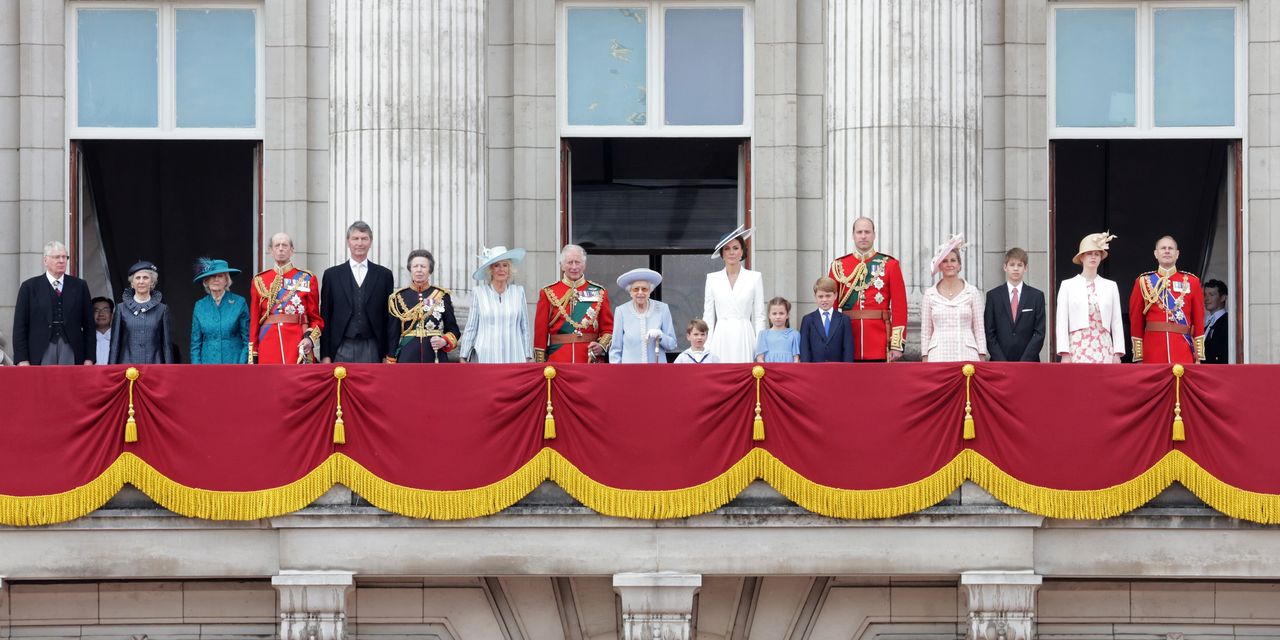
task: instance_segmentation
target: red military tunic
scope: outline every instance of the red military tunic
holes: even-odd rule
[[[827,275],[838,283],[837,307],[849,317],[853,328],[855,360],[874,361],[886,360],[890,351],[902,351],[908,314],[907,297],[900,264],[895,258],[873,250],[865,256],[849,254],[832,261]]]
[[[1195,275],[1174,269],[1164,274],[1159,270],[1142,274],[1135,281],[1129,304],[1134,361],[1163,364],[1176,363],[1194,363],[1204,360],[1205,334],[1204,297],[1200,281]]]
[[[597,358],[589,354],[589,343],[597,342],[608,351],[612,338],[613,320],[612,311],[605,287],[584,278],[575,283],[564,278],[544,288],[539,292],[534,321],[534,359],[538,362],[596,362]],[[598,360],[606,361],[602,355]]]
[[[297,346],[305,334],[310,336],[314,345],[318,343],[323,324],[319,311],[319,282],[315,275],[290,264],[260,273],[254,278],[250,304],[249,361],[265,364],[301,363],[303,359]]]

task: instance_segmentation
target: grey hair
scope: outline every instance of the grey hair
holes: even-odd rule
[[[576,251],[579,252],[585,264],[588,254],[584,248],[575,244],[566,244],[561,250],[559,256],[559,262],[563,263],[568,253],[572,251]]]
[[[270,237],[269,242],[269,246],[274,245],[277,237],[283,236],[288,242],[291,248],[295,246],[291,236],[287,233],[282,231],[274,234]]]
[[[152,289],[158,288],[159,276],[157,271],[150,269],[141,269],[128,277],[129,284],[132,284],[133,277],[141,273],[147,273],[151,275],[152,283]]]
[[[346,233],[346,238],[350,239],[352,232],[362,232],[368,234],[371,240],[373,237],[373,233],[369,224],[361,220],[357,220],[348,227]]]
[[[226,290],[229,291],[232,284],[232,279],[229,273],[222,273],[220,274],[215,274],[202,279],[201,284],[206,294],[211,294],[210,289],[207,282],[210,278],[215,277],[218,275],[225,275],[227,278],[227,283]]]
[[[60,250],[64,252],[69,252],[65,244],[57,240],[53,240],[45,244],[43,250],[43,255],[48,258],[52,253],[52,252]]]

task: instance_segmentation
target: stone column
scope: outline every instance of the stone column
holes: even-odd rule
[[[978,238],[981,200],[981,31],[980,0],[826,0],[826,78],[825,109],[827,131],[825,204],[828,259],[852,251],[851,227],[855,218],[866,215],[877,223],[877,248],[900,259],[912,305],[913,323],[918,323],[918,303],[922,291],[932,283],[927,266],[935,248],[951,234],[963,232],[970,243]],[[980,252],[974,246],[964,252],[965,277],[980,286]]]
[[[282,570],[280,574],[272,577],[272,585],[279,591],[280,640],[345,640],[346,604],[347,594],[354,589],[353,573],[342,571],[304,571]]]
[[[346,258],[345,229],[353,220],[366,220],[374,229],[373,259],[392,268],[400,283],[408,282],[403,263],[410,249],[425,248],[433,252],[437,262],[432,282],[456,290],[467,291],[484,235],[485,173],[485,0],[332,0],[330,141],[332,253],[335,262]]]
[[[1020,571],[970,571],[961,574],[961,585],[966,595],[969,609],[969,629],[966,636],[966,640],[1034,640],[1035,634],[1033,622],[1036,605],[1036,594],[1043,578],[1030,570]]]
[[[621,597],[622,607],[622,640],[690,640],[694,636],[691,624],[695,594],[702,585],[702,575],[673,572],[653,573],[623,573],[614,575],[614,587]]]

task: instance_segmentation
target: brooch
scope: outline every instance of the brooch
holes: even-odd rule
[[[885,298],[881,292],[877,292],[874,299],[878,303],[883,303]]]

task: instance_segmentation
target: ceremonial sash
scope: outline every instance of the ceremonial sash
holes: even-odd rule
[[[846,276],[843,272],[843,264],[837,260],[836,264],[838,268],[837,279],[846,287],[844,299],[840,301],[840,308],[846,310],[854,309],[866,290],[870,285],[868,280],[884,276],[888,255],[877,253],[873,257],[864,262],[860,262],[855,268],[853,273]]]
[[[1183,310],[1178,304],[1178,299],[1174,294],[1173,288],[1174,282],[1171,277],[1167,282],[1167,286],[1162,289],[1158,287],[1161,279],[1158,272],[1148,275],[1148,282],[1150,290],[1154,292],[1161,306],[1167,311],[1166,315],[1173,323],[1185,326],[1189,326],[1189,320]],[[1189,333],[1181,335],[1194,352],[1193,338]]]

